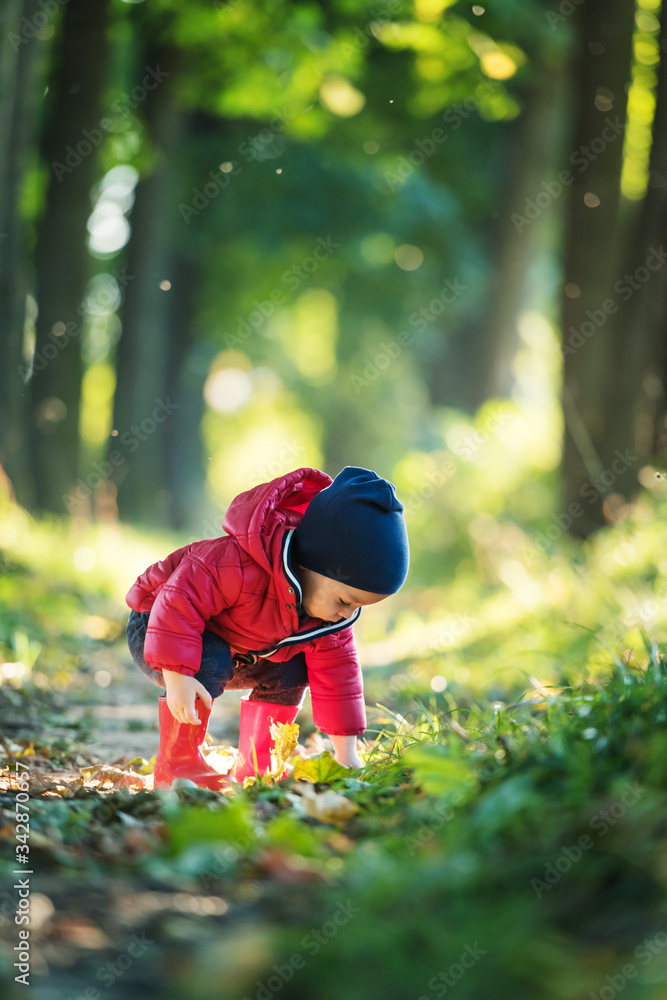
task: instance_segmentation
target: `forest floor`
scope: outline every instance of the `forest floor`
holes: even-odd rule
[[[663,1000],[667,992],[667,654],[662,522],[640,520],[612,529],[576,560],[569,551],[553,554],[531,570],[531,585],[499,608],[497,587],[480,594],[473,608],[479,630],[422,657],[402,655],[365,670],[369,725],[364,769],[351,773],[337,767],[304,706],[300,737],[307,760],[293,756],[294,772],[280,783],[262,782],[226,795],[190,787],[151,791],[151,758],[157,748],[156,689],[134,670],[124,643],[122,603],[100,578],[86,580],[55,570],[16,541],[5,546],[0,595],[0,639],[4,643],[0,705],[0,983],[6,1000],[22,997],[26,982],[36,1000],[90,1000],[143,997],[203,1000],[430,1000],[452,994],[461,1000],[605,1000],[622,992],[624,1000]],[[236,745],[239,692],[228,692],[216,704],[210,726],[216,747]]]

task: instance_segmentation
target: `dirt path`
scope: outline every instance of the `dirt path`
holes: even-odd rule
[[[135,667],[119,642],[111,649],[104,650],[103,658],[94,658],[91,665],[93,676],[98,669],[111,676],[111,681],[105,688],[94,684],[87,688],[77,703],[79,714],[91,713],[95,721],[87,744],[91,753],[108,763],[124,754],[131,758],[138,756],[148,759],[157,752],[159,735],[157,698],[160,692]],[[228,691],[214,703],[208,730],[214,743],[237,745],[241,691]]]

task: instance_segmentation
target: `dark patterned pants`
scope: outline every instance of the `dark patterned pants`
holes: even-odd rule
[[[308,678],[304,652],[299,653],[287,661],[275,662],[268,659],[260,659],[253,665],[237,665],[233,659],[229,645],[219,636],[209,630],[202,633],[202,656],[200,669],[194,676],[214,699],[219,697],[225,689],[251,689],[250,700],[285,705],[300,705],[308,682]],[[144,660],[143,651],[150,613],[139,613],[133,610],[130,614],[127,629],[128,644],[135,665],[156,685],[165,688],[162,672],[151,668]]]

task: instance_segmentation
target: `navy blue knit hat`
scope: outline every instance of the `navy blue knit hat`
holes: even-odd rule
[[[336,477],[331,485],[314,496],[293,536],[296,561],[304,567],[341,582],[352,588],[380,594],[395,594],[405,582],[409,564],[409,545],[403,513],[403,504],[397,499],[394,485],[365,468],[346,467]]]

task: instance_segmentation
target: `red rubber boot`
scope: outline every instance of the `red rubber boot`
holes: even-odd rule
[[[193,781],[199,786],[219,791],[229,787],[229,782],[207,762],[201,750],[206,734],[211,711],[197,698],[195,705],[200,721],[199,725],[183,724],[177,721],[170,712],[165,696],[158,697],[159,715],[160,741],[154,773],[154,789],[168,789],[175,778],[187,778]]]
[[[255,753],[257,760],[257,769],[260,775],[264,775],[269,767],[273,741],[270,734],[270,722],[293,724],[300,706],[274,704],[250,700],[244,697],[241,701],[240,732],[238,754],[235,765],[231,772],[238,782],[242,783],[246,776],[255,776]]]

